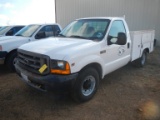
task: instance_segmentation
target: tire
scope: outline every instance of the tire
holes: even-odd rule
[[[135,61],[136,66],[140,67],[144,67],[146,63],[147,59],[147,52],[144,50],[141,57]]]
[[[15,66],[14,65],[16,62],[17,52],[12,52],[7,59],[7,63],[6,61],[7,66],[10,71],[15,71]]]
[[[72,97],[75,101],[80,103],[81,102],[85,102],[91,99],[95,94],[98,88],[99,84],[99,75],[97,71],[93,68],[89,68],[85,69],[81,72],[80,73],[76,82],[75,85],[74,85],[71,93]]]

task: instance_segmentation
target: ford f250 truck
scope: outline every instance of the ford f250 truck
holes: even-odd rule
[[[153,51],[154,37],[154,30],[144,31],[135,31],[130,33],[126,22],[123,18],[111,17],[96,17],[94,18],[86,18],[78,19],[69,24],[59,35],[59,37],[54,38],[50,38],[36,42],[29,43],[24,45],[20,46],[18,50],[18,59],[15,65],[16,70],[18,74],[22,79],[26,83],[31,86],[37,89],[44,91],[52,90],[57,91],[64,91],[68,90],[76,101],[81,102],[87,101],[91,99],[97,91],[100,80],[104,78],[105,75],[125,65],[130,62],[135,62],[139,66],[143,67],[145,65],[146,59],[147,54]]]
[[[6,64],[9,69],[13,71],[14,71],[14,64],[16,60],[17,52],[17,48],[22,45],[29,42],[39,40],[43,38],[51,37],[52,36],[56,36],[59,31],[60,33],[61,29],[60,25],[56,24],[35,24],[33,25],[29,25],[23,28],[18,32],[14,35],[16,36],[10,36],[0,37],[0,64]]]

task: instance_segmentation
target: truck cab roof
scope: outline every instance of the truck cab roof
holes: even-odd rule
[[[88,19],[104,19],[115,20],[119,19],[117,20],[124,20],[124,17],[88,17],[84,18],[77,19],[75,20]]]
[[[61,25],[57,23],[47,23],[43,24],[30,24],[26,26],[33,25],[39,25],[43,26],[50,25],[57,25],[61,28],[59,29],[62,29]]]

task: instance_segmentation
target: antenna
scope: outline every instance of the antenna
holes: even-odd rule
[[[123,15],[124,20],[125,19],[125,15]]]

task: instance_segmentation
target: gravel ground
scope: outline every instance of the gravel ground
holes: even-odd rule
[[[85,103],[80,104],[76,103],[66,94],[56,95],[52,93],[45,93],[32,89],[22,82],[16,74],[8,71],[4,66],[0,65],[0,120],[144,120],[142,119],[151,120],[160,120],[159,114],[160,96],[160,48],[156,48],[154,52],[148,55],[148,59],[147,64],[144,68],[138,68],[133,66],[129,64],[122,68],[108,75],[101,81],[98,92],[96,94],[93,99]]]

